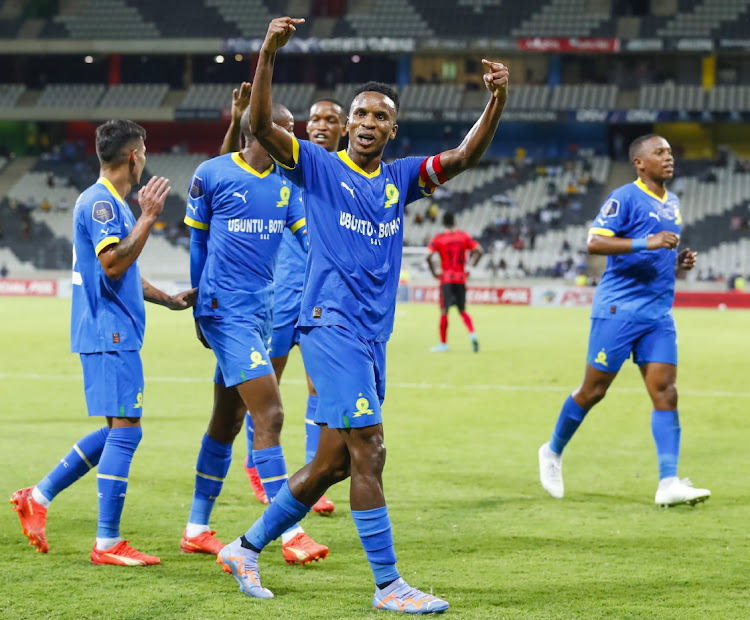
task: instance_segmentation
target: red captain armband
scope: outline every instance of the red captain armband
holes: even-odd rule
[[[440,162],[441,154],[425,158],[420,165],[420,179],[424,182],[425,186],[431,189],[446,183],[448,179],[443,170]]]

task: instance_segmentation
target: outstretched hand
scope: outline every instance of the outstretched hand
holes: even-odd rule
[[[167,197],[171,189],[169,185],[169,179],[162,177],[154,177],[149,180],[147,184],[140,189],[138,193],[138,202],[143,214],[156,218],[161,214]]]
[[[238,92],[238,88],[233,90],[233,97],[231,111],[232,118],[235,123],[239,123],[244,112],[250,104],[250,100],[252,85],[250,82],[242,82],[242,83]]]
[[[262,51],[272,54],[285,45],[291,38],[296,30],[296,26],[306,22],[304,18],[293,18],[286,16],[273,19],[270,23],[268,29],[262,48]]]
[[[485,71],[483,78],[486,87],[494,97],[504,103],[507,99],[509,79],[509,70],[505,65],[499,62],[493,62],[482,58]]]

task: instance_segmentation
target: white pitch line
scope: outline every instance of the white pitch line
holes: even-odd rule
[[[416,383],[391,381],[387,384],[388,388],[400,389],[488,391],[507,392],[546,392],[569,393],[574,388],[559,386],[543,386],[484,384]],[[82,381],[82,375],[61,374],[19,373],[0,373],[0,380],[10,379],[44,381]],[[679,389],[679,395],[716,398],[750,398],[750,392]],[[210,377],[171,377],[145,376],[146,383],[210,383]],[[617,393],[634,394],[645,394],[645,387],[633,388],[624,388],[612,387],[609,391]],[[307,384],[306,380],[294,379],[283,379],[282,384],[303,385]]]

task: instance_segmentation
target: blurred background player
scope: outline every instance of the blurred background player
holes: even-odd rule
[[[229,569],[246,595],[271,599],[274,594],[261,586],[257,559],[261,550],[291,524],[302,518],[329,487],[351,475],[350,500],[352,514],[376,582],[373,607],[407,613],[440,613],[450,606],[444,601],[410,586],[399,575],[382,481],[385,458],[381,407],[385,394],[385,346],[392,333],[403,240],[404,205],[432,193],[435,187],[477,163],[494,136],[507,95],[508,70],[502,65],[484,60],[486,86],[492,94],[480,118],[458,147],[433,157],[399,159],[389,165],[382,162],[384,148],[397,133],[398,94],[386,84],[371,82],[358,88],[349,110],[347,150],[334,154],[308,142],[298,141],[272,122],[271,80],[275,54],[304,20],[285,17],[272,20],[261,50],[251,100],[253,132],[296,184],[306,189],[305,202],[309,220],[310,248],[299,325],[303,334],[300,344],[305,364],[321,397],[315,421],[323,426],[316,456],[284,485],[262,517],[244,534],[222,550],[218,559]]]
[[[195,289],[170,296],[152,286],[140,276],[137,260],[163,207],[170,190],[168,179],[154,177],[137,193],[141,214],[137,221],[124,199],[134,185],[138,185],[145,166],[145,129],[129,120],[112,120],[96,129],[96,149],[101,168],[99,180],[80,195],[73,214],[73,285],[71,319],[71,351],[79,353],[83,371],[86,402],[89,416],[105,416],[107,425],[81,438],[49,474],[34,487],[19,490],[11,498],[25,534],[40,553],[46,553],[49,548],[45,532],[47,509],[55,496],[97,465],[98,515],[96,541],[91,553],[91,563],[130,566],[158,565],[160,558],[139,552],[120,537],[120,520],[127,488],[131,461],[142,436],[141,417],[143,410],[144,381],[140,355],[145,327],[145,300],[179,311],[194,304]]]
[[[455,228],[455,218],[453,214],[446,212],[441,220],[446,230],[436,235],[427,246],[427,262],[432,275],[440,281],[440,343],[431,348],[431,352],[446,352],[450,350],[447,344],[448,311],[451,306],[456,306],[468,331],[474,353],[479,351],[478,339],[474,330],[472,318],[465,310],[467,272],[465,268],[468,251],[471,266],[476,266],[483,253],[481,245],[466,232]],[[433,259],[436,254],[441,258],[441,272],[437,271]]]
[[[280,442],[283,412],[278,386],[267,351],[272,324],[273,275],[277,252],[285,227],[290,229],[300,246],[307,248],[304,212],[299,192],[284,178],[264,148],[250,133],[248,108],[240,120],[246,146],[242,151],[220,156],[203,163],[196,169],[190,188],[185,223],[191,227],[191,282],[199,288],[195,311],[197,335],[203,344],[212,349],[217,359],[214,381],[214,402],[212,414],[197,460],[194,496],[189,519],[181,543],[182,552],[216,554],[223,546],[209,527],[210,515],[231,463],[232,444],[242,425],[247,410],[251,413],[255,429],[253,458],[267,497],[272,500],[288,476]],[[282,553],[288,564],[301,564],[326,557],[328,548],[314,541],[295,523],[282,535]],[[273,120],[285,131],[293,131],[293,116],[284,106],[276,104],[273,111]]]
[[[622,365],[632,353],[633,360],[639,367],[653,405],[651,425],[657,453],[659,480],[654,502],[659,505],[694,504],[710,497],[710,490],[693,488],[688,479],[680,480],[677,475],[681,432],[677,407],[677,339],[672,310],[675,282],[675,264],[686,271],[693,268],[697,254],[688,249],[677,254],[682,222],[678,197],[666,189],[666,182],[673,177],[674,161],[670,144],[662,136],[647,134],[634,140],[628,153],[637,171],[638,179],[613,191],[603,205],[589,233],[588,250],[590,254],[608,255],[607,266],[593,300],[586,370],[582,384],[564,403],[550,441],[539,449],[540,478],[543,487],[555,498],[563,498],[562,452],[590,409],[602,400]]]
[[[279,250],[274,277],[273,329],[269,354],[279,385],[291,348],[299,343],[300,333],[296,326],[300,311],[307,254],[299,245],[290,231],[285,230]],[[330,152],[336,151],[345,131],[345,117],[342,105],[334,99],[320,99],[311,106],[306,129],[311,142],[318,144]],[[221,154],[239,149],[240,136],[234,128],[240,124],[233,119],[240,118],[249,105],[252,84],[245,82],[233,92],[232,120],[221,148]],[[305,417],[305,463],[311,461],[317,448],[321,429],[314,421],[319,398],[309,376],[306,372],[308,395]],[[247,413],[245,421],[248,451],[244,467],[257,499],[264,504],[268,502],[253,461],[252,450],[254,428],[251,416]],[[323,515],[331,515],[336,507],[324,494],[313,507],[313,512]]]

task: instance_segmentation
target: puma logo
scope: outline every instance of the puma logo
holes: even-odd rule
[[[243,195],[238,192],[233,192],[232,197],[238,197],[242,199],[244,204],[246,204],[246,196],[248,192],[248,190],[246,190]]]
[[[354,188],[350,188],[347,184],[342,181],[341,184],[341,186],[351,193],[352,198],[354,198]]]
[[[650,212],[649,215],[649,217],[653,217],[659,221],[660,223],[660,217],[656,213]]]

